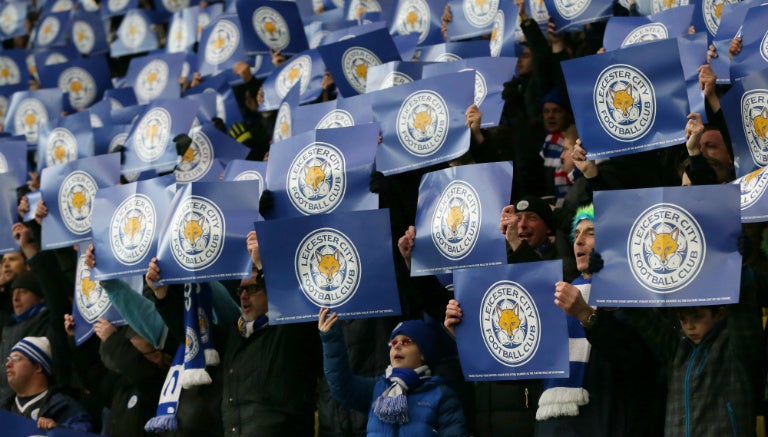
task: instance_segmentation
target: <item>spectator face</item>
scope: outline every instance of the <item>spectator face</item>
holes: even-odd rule
[[[550,133],[562,132],[568,128],[570,121],[568,112],[556,103],[546,102],[543,106],[543,117],[545,129]]]
[[[517,71],[518,75],[524,75],[532,73],[533,69],[532,57],[530,49],[527,47],[525,47],[522,54],[518,57],[517,66]]]
[[[572,155],[574,146],[574,142],[567,136],[563,138],[563,150],[561,153],[560,157],[562,165],[562,169],[565,173],[569,173],[573,170],[575,165],[573,159]]]
[[[390,343],[390,363],[393,368],[403,368],[416,369],[424,364],[424,359],[416,343],[406,336],[401,334],[397,334]]]
[[[41,366],[34,364],[22,354],[18,352],[13,352],[6,358],[6,371],[8,383],[14,392],[24,392],[25,387],[27,386],[36,372],[42,372]]]
[[[718,321],[723,320],[725,316],[725,309],[722,307],[714,311],[710,308],[698,307],[694,307],[681,313],[679,320],[684,333],[694,344],[699,344],[704,337]]]
[[[12,302],[15,315],[20,315],[36,304],[43,302],[43,299],[31,291],[23,288],[17,288],[13,290]]]
[[[715,129],[705,130],[700,139],[699,148],[702,154],[707,158],[715,160],[725,164],[729,164],[732,162],[722,135],[720,131]]]
[[[254,272],[251,277],[242,281],[240,287],[238,288],[241,308],[243,318],[248,322],[252,321],[262,315],[266,314],[268,309],[266,291],[261,287],[257,287],[256,273]]]
[[[12,281],[18,275],[29,270],[29,268],[23,256],[20,252],[12,252],[3,255],[2,262],[2,279],[0,282],[5,283]]]
[[[589,256],[594,248],[594,223],[589,220],[581,220],[577,225],[574,234],[574,243],[573,247],[576,260],[577,269],[581,272],[585,272],[587,270],[589,263]]]
[[[537,247],[545,243],[548,237],[549,228],[539,215],[533,212],[528,211],[525,211],[517,213],[518,221],[518,235],[521,240],[526,241],[532,247]]]

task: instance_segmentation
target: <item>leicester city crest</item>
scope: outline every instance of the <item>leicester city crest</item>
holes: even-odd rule
[[[151,110],[142,118],[137,127],[135,132],[135,151],[137,155],[142,161],[151,162],[157,159],[163,154],[170,139],[171,116],[167,110],[161,107],[156,107]]]
[[[3,8],[0,14],[0,29],[3,33],[7,35],[12,33],[16,28],[20,17],[16,7],[14,4],[7,3]]]
[[[358,93],[362,94],[366,92],[367,74],[369,68],[377,66],[381,64],[381,60],[371,51],[362,47],[355,46],[347,49],[342,56],[341,61],[344,75],[348,82]]]
[[[453,181],[445,188],[438,201],[431,222],[431,234],[433,242],[442,255],[451,260],[459,260],[467,256],[473,249],[478,239],[480,225],[482,218],[481,204],[477,193],[471,185],[463,181]]]
[[[184,362],[190,362],[197,356],[200,351],[200,342],[197,334],[193,328],[188,326],[185,330],[185,349]]]
[[[273,142],[282,141],[291,137],[292,133],[292,120],[291,107],[288,102],[282,102],[278,110],[276,118],[273,137],[274,136]]]
[[[87,322],[92,324],[100,317],[102,317],[111,306],[111,302],[107,294],[98,281],[91,280],[91,271],[85,262],[85,255],[82,255],[78,261],[79,267],[78,271],[79,275],[76,281],[75,288],[75,301],[81,315]]]
[[[406,98],[400,108],[396,117],[397,135],[400,142],[409,153],[422,157],[431,155],[438,151],[445,141],[450,124],[447,106],[444,99],[436,92],[428,90],[414,92]]]
[[[701,227],[693,215],[678,205],[667,203],[661,203],[649,207],[638,216],[631,227],[627,243],[627,255],[631,271],[638,284],[655,293],[672,293],[685,287],[697,276],[704,262],[706,247],[704,235]]]
[[[87,21],[81,20],[76,20],[72,26],[72,40],[78,51],[82,54],[89,54],[93,50],[95,43],[95,34],[91,26]]]
[[[314,142],[302,149],[293,160],[288,170],[286,181],[286,188],[289,199],[296,209],[306,215],[333,212],[343,200],[346,189],[346,165],[344,156],[339,149],[330,144],[322,142]]]
[[[278,73],[275,84],[275,90],[280,99],[284,98],[287,94],[297,83],[301,82],[300,94],[304,94],[308,88],[311,76],[312,66],[312,61],[310,56],[306,55],[302,55],[290,60],[288,64]]]
[[[412,78],[406,74],[398,71],[394,71],[389,73],[383,78],[379,87],[379,90],[389,88],[396,86],[413,82]]]
[[[58,81],[58,88],[69,95],[69,101],[73,108],[78,109],[83,109],[91,105],[96,97],[97,89],[96,82],[90,72],[83,68],[79,67],[71,67],[64,70],[60,75]]]
[[[622,48],[641,43],[664,39],[668,38],[669,35],[666,27],[663,23],[655,22],[640,26],[632,30],[624,39],[620,47]]]
[[[764,195],[768,186],[768,172],[765,167],[756,170],[748,174],[741,179],[740,190],[741,188],[741,209],[743,210],[752,206]]]
[[[395,17],[395,29],[398,34],[403,35],[414,33],[418,33],[418,44],[422,43],[428,35],[431,21],[431,11],[428,4],[425,0],[401,0]]]
[[[540,24],[549,22],[550,16],[544,0],[527,0],[527,5],[529,10],[530,10],[529,14],[536,22]]]
[[[498,10],[499,0],[463,0],[462,9],[467,22],[474,27],[479,28],[483,28],[491,24]]]
[[[313,303],[319,306],[333,308],[340,306],[353,297],[359,287],[361,275],[361,260],[355,245],[344,233],[332,228],[322,228],[314,231],[304,237],[296,250],[294,263],[296,277],[305,296]]]
[[[225,232],[225,219],[219,207],[209,199],[199,196],[189,196],[176,210],[172,217],[170,224],[171,253],[178,265],[188,271],[193,271],[205,268],[217,261],[221,254],[223,247]]]
[[[52,166],[73,161],[77,159],[77,141],[74,135],[68,129],[59,127],[52,130],[48,136],[46,146],[46,166]]]
[[[505,27],[505,18],[504,11],[500,9],[497,12],[493,22],[494,23],[490,39],[490,55],[493,57],[498,57],[501,52],[504,37]]]
[[[5,56],[0,56],[0,86],[8,85],[12,85],[20,83],[21,79],[20,71],[16,63],[12,58]]]
[[[190,0],[162,0],[163,6],[169,11],[173,13],[179,12],[190,5]]]
[[[134,90],[137,96],[141,101],[148,102],[157,98],[162,94],[168,84],[169,72],[169,68],[167,62],[161,59],[155,59],[146,64],[139,72],[136,79]]]
[[[127,7],[129,0],[108,0],[107,2],[107,6],[110,11],[119,11]]]
[[[186,47],[193,36],[188,34],[186,24],[181,20],[173,20],[168,31],[167,46],[169,52],[173,53],[185,51]]]
[[[112,252],[117,260],[126,265],[135,265],[145,257],[151,248],[153,237],[156,229],[157,219],[155,207],[150,198],[142,194],[136,194],[124,199],[114,212],[111,218],[109,228],[109,239]]]
[[[119,37],[122,42],[127,48],[132,49],[139,47],[146,37],[148,30],[148,24],[140,14],[127,14],[124,18],[119,30]]]
[[[493,358],[503,365],[515,367],[525,364],[534,357],[539,346],[541,337],[541,331],[539,311],[529,291],[519,284],[508,279],[494,283],[484,294],[480,306],[480,325],[485,346]]]
[[[381,12],[382,8],[377,0],[351,0],[348,14],[346,18],[347,20],[354,21],[360,20],[363,15],[367,13]],[[344,7],[343,1],[341,1],[341,6],[336,6],[342,8]],[[338,1],[334,0],[334,5]]]
[[[719,27],[722,16],[723,6],[727,4],[732,4],[738,2],[733,0],[703,0],[702,11],[704,22],[710,35],[715,35]]]
[[[690,0],[653,0],[651,4],[652,8],[652,12],[655,14],[662,11],[676,7],[681,6],[688,5]]]
[[[444,53],[436,57],[435,62],[453,62],[462,60],[461,56],[458,55],[453,53]]]
[[[568,19],[572,19],[584,13],[589,6],[592,0],[555,0],[554,3],[557,11],[563,18]]]
[[[290,33],[287,23],[280,13],[268,6],[258,7],[253,13],[252,18],[252,24],[256,33],[263,43],[273,50],[281,50],[287,47],[290,42]]]
[[[86,234],[90,229],[91,225],[94,197],[98,187],[92,176],[85,172],[80,170],[75,170],[65,177],[60,186],[58,196],[58,204],[61,217],[64,224],[71,233],[78,235]]]
[[[651,82],[640,70],[630,65],[622,64],[616,64],[606,68],[598,75],[593,92],[594,106],[600,124],[607,134],[618,141],[631,142],[643,137],[648,133],[654,124],[656,112],[656,104],[655,91]]]
[[[315,127],[315,129],[329,129],[334,128],[349,127],[354,125],[354,118],[348,111],[339,109],[334,109],[321,118]]]
[[[182,183],[194,182],[200,179],[210,171],[214,161],[214,149],[210,139],[200,128],[195,128],[191,135],[192,142],[183,155],[174,172],[177,182]]]
[[[18,106],[14,116],[14,126],[16,134],[24,134],[28,144],[36,144],[38,139],[38,131],[39,125],[46,125],[48,122],[48,115],[45,106],[36,98],[29,97],[22,100]]]
[[[230,58],[237,48],[240,42],[240,32],[237,26],[232,22],[228,20],[219,20],[215,25],[211,32],[205,48],[205,60],[208,64],[217,65],[224,62]]]
[[[56,16],[48,16],[39,24],[37,35],[37,45],[42,46],[46,46],[52,43],[58,35],[60,30],[61,24],[59,20]]]
[[[741,99],[741,116],[744,133],[748,147],[754,162],[760,167],[768,165],[768,89],[755,89],[744,93]]]

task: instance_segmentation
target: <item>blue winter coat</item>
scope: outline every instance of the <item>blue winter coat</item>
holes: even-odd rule
[[[427,380],[419,387],[407,393],[409,422],[400,426],[383,422],[376,416],[371,407],[373,403],[390,384],[383,377],[363,377],[352,374],[348,362],[342,330],[337,325],[327,333],[321,333],[324,357],[324,371],[332,396],[343,405],[368,414],[367,436],[371,437],[384,436],[422,437],[431,435],[444,436],[466,436],[465,421],[462,406],[458,397],[444,382],[442,378],[435,376]]]

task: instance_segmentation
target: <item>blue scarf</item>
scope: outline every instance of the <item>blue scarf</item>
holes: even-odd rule
[[[181,377],[182,386],[187,389],[198,385],[210,384],[213,380],[205,369],[207,365],[216,365],[220,362],[218,354],[212,345],[212,338],[210,330],[211,312],[211,289],[207,283],[184,284],[184,302],[185,314],[184,318],[185,328],[185,337],[184,370]]]
[[[32,306],[22,313],[18,315],[14,314],[12,316],[14,320],[18,323],[32,319],[34,317],[41,312],[47,309],[47,302],[42,302]]]
[[[408,412],[408,407],[406,395],[408,390],[412,390],[422,385],[425,380],[431,378],[431,371],[429,367],[424,365],[416,369],[400,368],[393,368],[390,364],[385,371],[385,379],[391,384],[375,401],[373,407],[374,412],[379,419],[386,423],[395,424],[404,424],[409,421]]]
[[[241,336],[245,338],[249,338],[253,333],[259,330],[268,326],[268,317],[265,315],[261,315],[261,316],[252,321],[246,321],[241,315],[238,321],[238,330]]]
[[[178,424],[176,417],[176,413],[178,409],[178,403],[182,389],[180,381],[181,376],[184,369],[184,361],[185,349],[184,345],[179,345],[161,391],[155,418],[154,416],[145,424],[144,431],[158,433],[177,430]]]
[[[584,377],[589,358],[591,346],[586,338],[584,329],[577,319],[567,315],[567,324],[569,336],[569,360],[570,376],[566,378],[550,379],[544,380],[543,386],[544,390],[539,400],[539,406],[536,413],[536,420],[542,420],[562,416],[578,416],[580,406],[586,405],[589,401],[589,393],[583,386]],[[591,279],[585,279],[580,276],[572,282],[581,292],[584,299],[588,303],[591,285]]]

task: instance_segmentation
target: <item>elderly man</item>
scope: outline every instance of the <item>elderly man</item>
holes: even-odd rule
[[[92,431],[91,420],[84,408],[73,399],[68,396],[50,389],[50,379],[52,375],[51,344],[46,337],[25,337],[15,344],[7,357],[5,366],[8,383],[14,394],[2,400],[2,408],[36,421],[38,428],[45,430],[61,427],[81,431]]]
[[[508,263],[558,259],[556,247],[549,238],[554,235],[555,225],[554,213],[547,202],[535,196],[525,196],[514,204],[504,207],[501,214],[500,227],[501,232],[505,235],[508,246]]]

